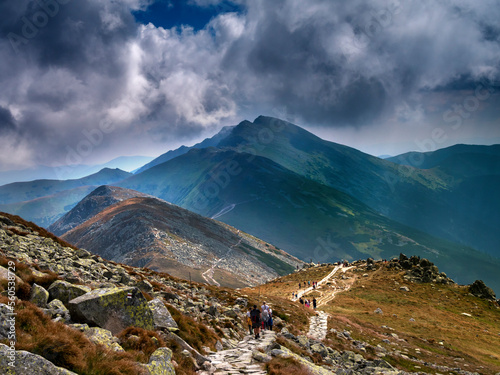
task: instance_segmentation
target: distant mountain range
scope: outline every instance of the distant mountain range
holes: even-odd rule
[[[323,140],[296,125],[274,118],[260,116],[254,122],[244,121],[236,126],[225,128],[215,136],[194,146],[167,152],[138,170],[136,174],[117,175],[107,183],[160,198],[207,217],[215,218],[282,248],[303,260],[330,261],[367,257],[388,258],[403,252],[420,255],[442,264],[442,269],[459,282],[468,283],[474,278],[483,278],[498,291],[500,284],[497,274],[500,255],[500,239],[496,233],[500,220],[500,195],[497,191],[500,184],[500,146],[471,146],[459,145],[431,153],[409,153],[383,160],[346,146]],[[46,195],[59,194],[90,185],[61,182],[35,182],[28,185],[0,186],[0,203],[35,208],[34,200],[45,199],[46,208],[51,214],[37,218],[38,222],[53,222],[76,205],[80,199],[67,203],[63,209]],[[12,207],[0,206],[5,211]]]
[[[154,158],[143,156],[122,156],[103,164],[91,165],[75,165],[57,166],[53,167],[41,165],[34,167],[18,170],[4,171],[0,172],[0,186],[16,182],[23,182],[44,179],[56,180],[79,179],[94,174],[105,168],[113,169],[117,168],[129,172],[133,172],[145,164],[150,162]]]
[[[117,169],[110,169],[106,168],[94,174],[80,179],[70,180],[38,180],[26,182],[19,182],[0,186],[0,210],[21,216],[26,219],[34,222],[38,225],[47,227],[73,208],[77,203],[98,186],[105,184],[113,184],[133,174]]]
[[[92,192],[67,214],[52,226],[58,233],[65,232],[61,237],[67,241],[110,260],[169,273],[175,276],[187,278],[190,273],[194,281],[216,283],[227,286],[239,287],[253,285],[277,276],[290,273],[302,262],[273,246],[222,223],[204,217],[156,198],[126,189],[102,186]]]

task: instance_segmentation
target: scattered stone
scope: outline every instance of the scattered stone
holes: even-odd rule
[[[382,312],[381,308],[377,308],[374,312],[376,314],[383,314],[383,310]]]
[[[406,286],[402,286],[401,285],[400,290],[405,292],[409,292],[411,290]]]

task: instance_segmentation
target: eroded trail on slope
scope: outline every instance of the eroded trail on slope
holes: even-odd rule
[[[215,268],[220,262],[228,257],[231,253],[233,249],[241,244],[242,240],[241,237],[238,242],[236,244],[232,245],[230,249],[227,251],[225,255],[214,262],[210,268],[206,271],[202,273],[202,276],[206,282],[210,285],[214,285],[219,286],[221,285],[213,278]],[[239,235],[239,230],[238,233]]]
[[[317,307],[325,305],[333,300],[338,293],[349,290],[354,282],[354,279],[342,286],[337,286],[334,279],[334,283],[333,290],[331,290],[331,283],[328,283],[335,274],[340,270],[344,273],[353,267],[336,266],[332,271],[332,272],[322,279],[317,285],[316,289],[311,287],[299,292],[296,300],[311,291],[317,292],[321,295],[317,299]],[[317,340],[324,340],[328,331],[328,326],[327,326],[329,314],[323,311],[317,311],[315,316],[311,317],[309,324],[309,330],[307,336]],[[324,289],[328,288],[328,290]]]

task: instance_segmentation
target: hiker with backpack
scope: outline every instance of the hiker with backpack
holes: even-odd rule
[[[252,325],[251,314],[252,308],[250,307],[246,315],[247,324],[248,326],[250,335],[252,335],[253,331],[252,330]]]
[[[269,318],[267,322],[268,328],[271,332],[273,328],[273,324],[272,311],[273,310],[269,309]]]
[[[263,326],[263,330],[265,330],[266,329],[268,325],[269,315],[269,310],[267,309],[263,309],[262,314],[261,312],[261,317]]]
[[[252,328],[254,329],[255,339],[256,339],[260,338],[259,331],[260,333],[261,316],[261,312],[258,310],[257,305],[254,305],[252,310],[251,311],[250,315],[252,323]]]

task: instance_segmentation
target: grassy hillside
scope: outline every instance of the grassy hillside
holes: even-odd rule
[[[331,316],[328,323],[329,332],[325,342],[340,351],[349,350],[376,358],[380,357],[399,368],[414,372],[444,373],[438,366],[457,367],[482,374],[497,374],[500,370],[500,308],[497,303],[472,296],[467,286],[409,282],[405,277],[406,272],[392,268],[382,262],[376,263],[374,269],[368,270],[365,262],[360,262],[344,273],[340,272],[320,288],[303,295],[307,299],[317,298],[319,302],[325,300],[325,304],[320,303],[319,309],[328,312]],[[261,295],[288,295],[297,290],[299,282],[320,280],[331,272],[335,266],[319,266],[286,276],[260,287]],[[334,293],[335,297],[329,300],[325,297]],[[344,336],[346,331],[353,341]],[[374,313],[379,308],[383,313]],[[360,342],[368,344],[363,346]]]

